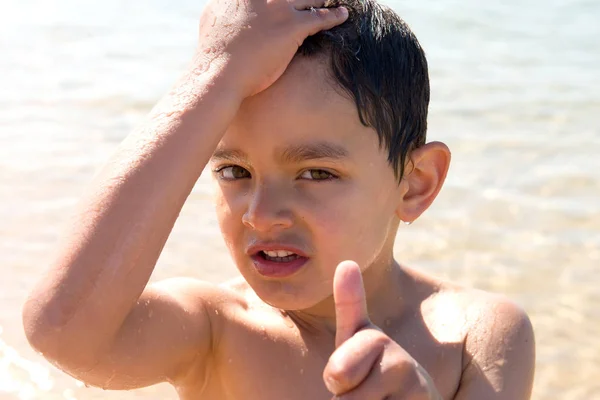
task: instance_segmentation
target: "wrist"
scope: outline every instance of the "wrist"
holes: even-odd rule
[[[193,61],[167,93],[155,106],[150,113],[150,120],[172,125],[174,121],[189,121],[202,127],[210,131],[221,132],[227,127],[237,112],[243,99],[241,92],[225,74],[225,67],[222,62],[211,62],[195,57]]]
[[[187,79],[192,85],[197,93],[203,93],[206,88],[219,93],[233,103],[240,104],[246,96],[242,86],[235,78],[240,75],[234,71],[231,64],[230,57],[227,53],[222,53],[218,55],[212,54],[207,54],[201,51],[197,51],[193,58],[192,63],[184,75],[184,79]]]

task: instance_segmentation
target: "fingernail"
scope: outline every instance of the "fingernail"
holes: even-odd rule
[[[331,377],[327,377],[325,381],[325,384],[327,388],[330,392],[334,393],[336,392],[338,387],[338,381]]]
[[[348,12],[347,8],[343,7],[339,7],[339,11],[341,16],[343,17],[347,17],[348,16]]]

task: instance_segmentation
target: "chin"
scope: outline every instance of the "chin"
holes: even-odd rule
[[[311,308],[318,304],[328,297],[332,293],[319,293],[315,285],[305,281],[299,280],[267,280],[254,274],[241,271],[246,281],[262,301],[278,309],[293,311],[294,310],[303,310]]]
[[[300,298],[295,296],[293,297],[285,295],[280,295],[272,293],[266,293],[262,295],[257,292],[257,295],[266,303],[274,307],[282,310],[291,311],[307,310],[313,307],[322,301],[322,299]]]

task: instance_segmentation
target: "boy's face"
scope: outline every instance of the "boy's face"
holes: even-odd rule
[[[386,150],[380,150],[376,133],[360,123],[354,103],[334,89],[326,76],[326,68],[320,61],[297,57],[278,81],[265,91],[244,101],[236,117],[216,149],[210,164],[217,182],[217,214],[224,239],[242,275],[262,299],[275,307],[291,310],[308,309],[331,295],[334,271],[339,262],[348,259],[354,260],[364,269],[375,263],[389,263],[398,220],[395,214],[402,197],[401,189],[386,158]],[[286,253],[276,254],[278,250],[296,253],[282,258]]]

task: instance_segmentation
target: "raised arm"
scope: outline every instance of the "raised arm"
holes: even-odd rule
[[[200,303],[190,314],[185,314],[183,304],[193,304],[192,299],[172,290],[170,286],[144,289],[184,202],[239,103],[238,95],[223,85],[217,73],[209,72],[189,79],[168,95],[152,113],[143,127],[127,138],[110,161],[95,179],[77,211],[69,231],[63,238],[51,268],[32,292],[23,310],[25,331],[31,344],[47,358],[72,375],[91,384],[110,387],[134,386],[154,383],[171,375],[191,361],[180,357],[186,348],[206,349],[210,336],[206,319]],[[110,368],[102,367],[101,363],[110,364]],[[210,85],[221,90],[209,90]]]
[[[209,285],[180,281],[146,287],[157,260],[187,197],[244,98],[267,88],[281,75],[306,37],[321,30],[330,28],[344,21],[347,13],[338,9],[309,11],[307,7],[319,7],[322,3],[305,0],[214,0],[208,4],[201,18],[199,45],[193,64],[173,90],[154,108],[144,124],[127,138],[95,179],[78,209],[68,232],[64,237],[48,272],[32,292],[22,311],[25,331],[32,346],[65,371],[83,381],[107,388],[133,388],[168,380],[175,381],[184,377],[192,366],[208,367],[204,362],[210,350],[211,326],[203,303],[215,289]]]

